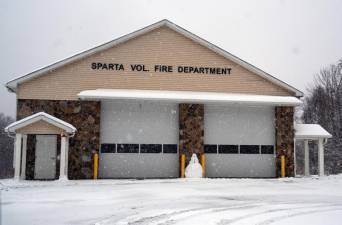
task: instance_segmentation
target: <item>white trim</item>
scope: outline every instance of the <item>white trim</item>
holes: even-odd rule
[[[148,90],[115,89],[98,89],[94,90],[89,90],[81,91],[77,96],[82,100],[96,100],[115,99],[138,100],[146,100],[169,101],[180,103],[229,103],[248,104],[265,105],[288,106],[299,106],[302,102],[298,98],[289,96],[277,96],[257,95],[235,94],[226,93],[204,92],[178,91],[170,91]]]
[[[67,136],[66,139],[66,143],[67,143],[65,151],[66,152],[65,155],[65,178],[68,179],[68,161],[69,157],[68,159],[69,151],[69,138],[71,138]]]
[[[67,180],[67,158],[68,150],[69,140],[67,136],[62,136],[61,138],[61,142],[60,159],[60,171],[59,180]]]
[[[297,156],[296,141],[294,137],[293,141],[294,139],[294,177],[298,176],[297,175],[297,163],[296,156],[297,158],[296,154]]]
[[[56,69],[97,53],[105,50],[151,31],[160,27],[165,26],[187,37],[203,46],[207,47],[216,53],[234,62],[252,72],[257,74],[273,83],[282,87],[294,93],[298,97],[302,97],[303,93],[297,89],[282,81],[276,78],[256,67],[248,63],[226,51],[207,41],[203,39],[181,27],[167,20],[163,20],[146,27],[129,34],[123,36],[119,38],[99,46],[75,55],[46,67],[28,74],[12,80],[7,83],[6,86],[10,91],[16,92],[18,84],[22,83],[37,77],[44,74],[48,73]]]
[[[309,146],[308,141],[306,138],[304,141],[304,175],[306,176],[310,176],[310,166],[309,162],[310,158],[309,153]]]
[[[5,128],[5,132],[10,133],[15,133],[17,129],[19,129],[28,125],[36,122],[42,120],[48,123],[60,128],[64,130],[68,133],[72,134],[76,132],[76,128],[70,124],[64,121],[50,115],[44,112],[40,112],[27,117],[25,117],[25,118],[10,124]]]
[[[21,147],[22,141],[22,134],[16,134],[15,139],[15,155],[14,162],[15,160],[14,173],[14,178],[15,180],[19,180],[20,178],[21,159],[21,151],[22,145]]]
[[[318,141],[318,161],[319,173],[318,171],[319,176],[324,176],[324,153],[323,138],[319,138]]]

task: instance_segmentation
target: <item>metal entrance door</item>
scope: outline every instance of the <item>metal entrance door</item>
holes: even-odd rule
[[[56,166],[57,144],[57,136],[55,135],[36,135],[35,161],[35,171],[34,178],[37,179],[55,179],[56,175]]]

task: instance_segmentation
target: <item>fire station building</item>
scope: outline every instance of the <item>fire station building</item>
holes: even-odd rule
[[[6,128],[7,132],[16,138],[15,159],[15,176],[24,179],[91,179],[93,172],[93,154],[99,153],[99,178],[176,178],[180,176],[180,155],[185,154],[187,162],[194,152],[199,156],[204,154],[206,160],[205,177],[278,177],[280,172],[280,156],[285,155],[287,176],[294,176],[294,142],[295,138],[294,115],[294,107],[301,104],[302,92],[280,80],[167,20],[163,20],[144,28],[26,75],[10,81],[6,85],[9,90],[17,95],[17,121]]]

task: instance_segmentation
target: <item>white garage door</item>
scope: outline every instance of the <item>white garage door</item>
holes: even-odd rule
[[[230,105],[222,106],[206,105],[205,108],[204,122],[205,132],[204,138],[206,158],[206,177],[275,177],[275,144],[274,107],[259,106],[246,106]]]
[[[103,178],[156,178],[179,177],[178,139],[178,105],[146,101],[141,102],[127,101],[103,101],[101,105],[101,145],[99,175]]]

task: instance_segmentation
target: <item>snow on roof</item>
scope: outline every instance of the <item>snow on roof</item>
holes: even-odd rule
[[[146,34],[146,33],[161,27],[165,26],[179,33],[201,45],[206,47],[210,49],[216,53],[234,62],[252,72],[253,72],[269,81],[286,89],[294,93],[298,97],[302,97],[304,93],[286,83],[269,74],[258,68],[248,63],[236,56],[209,42],[203,39],[183,28],[165,19],[158,22],[131,33],[123,36],[104,44],[80,53],[65,59],[43,68],[23,76],[14,79],[5,84],[9,91],[16,92],[18,84],[22,83],[48,73],[56,69],[80,60],[97,53],[113,47],[117,45],[132,39],[138,36]]]
[[[318,124],[295,124],[294,129],[295,127],[295,138],[298,139],[309,139],[326,138],[330,138],[333,136],[328,132],[323,128],[323,127]]]
[[[44,112],[40,112],[24,118],[18,121],[12,123],[5,128],[5,132],[9,132],[14,133],[16,130],[36,122],[40,120],[42,120],[46,122],[62,129],[69,133],[74,133],[76,132],[76,128],[72,125],[66,122],[55,117]]]
[[[289,96],[279,96],[257,95],[235,94],[226,93],[204,92],[180,91],[171,91],[149,90],[116,89],[98,89],[94,90],[88,90],[82,91],[78,94],[79,98],[83,100],[88,99],[94,100],[115,99],[148,100],[171,101],[175,102],[194,103],[198,102],[203,103],[246,103],[261,105],[272,105],[295,106],[299,106],[302,102],[298,98]]]

